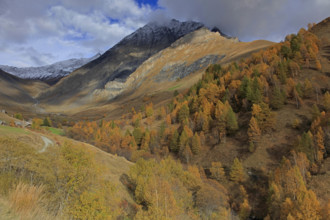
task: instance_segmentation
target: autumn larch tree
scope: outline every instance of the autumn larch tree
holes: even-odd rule
[[[330,111],[330,94],[328,91],[324,94],[323,103],[324,107],[326,111]]]
[[[313,88],[313,87],[310,81],[306,78],[304,82],[303,89],[303,93],[305,98],[311,98],[313,94],[314,89]]]
[[[233,164],[231,168],[230,175],[230,179],[235,182],[241,182],[245,181],[245,176],[244,169],[242,164],[238,158],[235,158]]]
[[[213,162],[212,161],[210,170],[211,174],[211,177],[219,181],[223,179],[225,177],[225,173],[223,168],[221,162]]]
[[[314,136],[316,149],[316,160],[319,162],[323,160],[324,152],[325,154],[324,137],[324,133],[321,126],[317,129],[317,132]]]
[[[178,119],[181,124],[183,122],[188,118],[189,114],[189,108],[187,104],[184,104],[180,109],[178,112]]]
[[[250,143],[253,143],[254,144],[258,142],[261,134],[261,131],[258,124],[257,120],[252,116],[249,124],[248,133]]]

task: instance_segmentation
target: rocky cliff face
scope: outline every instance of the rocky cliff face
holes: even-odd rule
[[[174,42],[185,35],[203,27],[203,24],[196,22],[180,22],[176,20],[171,20],[171,21],[163,24],[151,23],[139,29],[125,38],[98,58],[72,73],[60,81],[53,87],[49,90],[41,94],[38,98],[43,101],[48,103],[55,104],[62,103],[70,99],[70,102],[74,101],[71,97],[76,97],[81,102],[88,102],[92,100],[87,100],[88,95],[97,89],[104,89],[106,84],[117,79],[125,79],[132,73],[147,59],[158,52],[168,47]]]

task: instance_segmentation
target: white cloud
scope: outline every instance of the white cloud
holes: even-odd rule
[[[88,0],[25,0],[24,4],[19,0],[0,0],[0,64],[27,66],[31,66],[48,64],[75,56],[92,56],[96,53],[108,49],[124,37],[148,22],[146,15],[152,11],[150,7],[143,5],[140,8],[134,0],[96,0],[92,1]],[[54,55],[52,57],[48,56],[49,52]],[[110,22],[114,20],[119,22]]]

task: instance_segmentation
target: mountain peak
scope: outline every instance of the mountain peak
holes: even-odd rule
[[[151,22],[140,28],[134,32],[123,39],[119,44],[135,43],[141,45],[150,45],[150,43],[155,44],[165,44],[172,43],[179,38],[189,33],[199,29],[206,26],[201,23],[192,21],[182,22],[177,20],[173,19],[168,21],[162,22]]]

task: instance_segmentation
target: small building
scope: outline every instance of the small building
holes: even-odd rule
[[[24,123],[24,127],[26,127],[31,128],[32,124],[30,121],[25,121]]]
[[[19,121],[16,121],[14,122],[16,127],[23,127],[23,123]]]
[[[1,113],[7,114],[7,113],[5,109],[3,109],[2,108]]]

